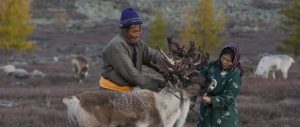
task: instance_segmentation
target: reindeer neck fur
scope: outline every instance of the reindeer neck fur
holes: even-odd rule
[[[174,98],[174,97],[181,101],[187,100],[191,99],[189,98],[193,96],[194,95],[191,95],[188,91],[184,89],[178,90],[176,90],[170,87],[166,87],[160,91],[159,94],[166,97],[167,98]]]
[[[182,99],[180,94],[182,94],[178,91],[176,91],[169,89],[171,88],[165,88],[161,90],[158,94],[164,98],[167,104],[177,105],[180,106],[181,101],[183,101],[183,99]]]
[[[162,107],[169,107],[160,109],[161,115],[164,120],[165,118],[166,123],[163,124],[172,127],[175,125],[175,127],[182,127],[184,124],[189,110],[190,102],[190,98],[188,93],[184,90],[182,90],[182,97],[181,99],[180,91],[175,91],[168,87],[167,87],[163,89],[158,93],[162,99],[158,99],[156,100],[160,100],[165,102],[160,102],[160,104],[166,104],[166,105]]]

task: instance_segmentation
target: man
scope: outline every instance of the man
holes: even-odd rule
[[[133,90],[133,87],[139,86],[143,89],[147,89],[155,91],[164,86],[162,81],[145,76],[141,74],[142,64],[156,69],[151,63],[159,63],[162,59],[162,55],[158,52],[150,47],[141,40],[140,41],[140,37],[142,30],[142,26],[143,22],[137,11],[132,8],[127,8],[122,11],[120,20],[120,24],[121,32],[113,37],[104,49],[103,52],[103,65],[100,79],[99,84],[100,88],[118,91],[123,92],[129,92]]]

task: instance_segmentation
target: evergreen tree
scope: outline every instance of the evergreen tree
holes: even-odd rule
[[[167,50],[167,41],[166,36],[167,38],[166,24],[160,12],[160,11],[157,10],[155,16],[155,20],[149,26],[149,43],[150,47],[156,48],[158,47],[162,49],[163,50]]]
[[[292,2],[288,4],[287,8],[286,6],[282,9],[282,13],[285,17],[282,21],[282,29],[288,33],[289,33],[289,36],[282,41],[282,42],[277,45],[277,50],[287,53],[291,53],[295,55],[295,57],[299,56],[300,52],[300,1],[298,0],[292,0]]]
[[[0,3],[0,49],[3,49],[8,52],[9,51],[20,51],[29,50],[34,48],[34,46],[31,42],[27,40],[27,37],[32,33],[34,25],[31,23],[30,6],[30,0],[1,0]]]
[[[219,43],[223,42],[223,38],[219,36],[224,32],[224,23],[225,19],[223,14],[217,15],[216,10],[215,12],[214,4],[213,0],[198,0],[198,7],[197,9],[193,11],[189,10],[185,10],[185,19],[186,21],[183,32],[181,35],[182,40],[185,42],[191,41],[195,41],[196,45],[201,46],[207,50],[208,51],[212,51],[220,48]]]

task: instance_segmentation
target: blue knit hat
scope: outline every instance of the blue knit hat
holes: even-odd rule
[[[143,24],[142,18],[139,15],[137,11],[132,8],[127,8],[123,10],[121,15],[120,22],[120,26],[121,28],[132,25]]]

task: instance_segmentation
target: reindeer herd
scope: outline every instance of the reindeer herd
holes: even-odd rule
[[[180,43],[176,42],[169,38],[168,39],[169,55],[161,50],[160,51],[164,57],[164,61],[162,63],[152,64],[157,67],[167,82],[167,86],[158,92],[156,92],[144,89],[140,90],[135,90],[129,93],[125,92],[119,92],[106,90],[104,91],[88,91],[71,96],[63,98],[63,102],[67,107],[67,112],[70,123],[72,127],[175,127],[183,127],[190,107],[190,98],[193,96],[202,96],[215,87],[217,84],[197,71],[207,64],[209,57],[208,53],[196,47],[192,41],[187,47],[180,46]],[[275,78],[275,71],[279,70],[283,73],[283,77],[287,79],[287,73],[291,65],[294,61],[292,58],[286,55],[276,55],[272,56],[266,56],[261,59],[254,74],[268,78],[269,72],[272,72],[273,78]],[[74,73],[80,83],[87,75],[89,66],[87,60],[82,56],[77,56],[72,59],[72,63],[74,66]]]

